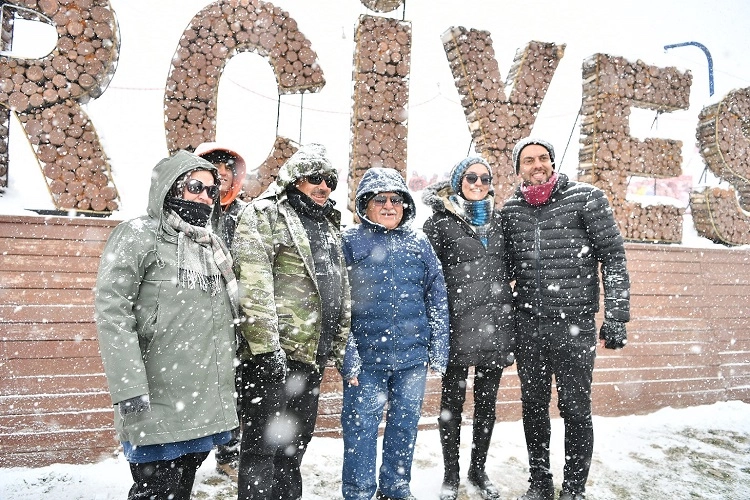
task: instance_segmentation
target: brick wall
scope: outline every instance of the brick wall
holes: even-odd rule
[[[78,463],[95,461],[114,452],[118,445],[112,429],[112,410],[99,356],[93,317],[93,292],[99,257],[109,232],[118,221],[89,218],[0,217],[0,467],[41,466],[56,462]],[[666,406],[681,407],[737,399],[750,403],[750,251],[746,249],[697,249],[664,245],[628,244],[627,251],[632,283],[632,321],[629,326],[629,345],[621,351],[599,350],[594,378],[594,413],[609,416],[650,412]],[[340,431],[341,381],[335,370],[328,370],[322,387],[318,434],[338,435]],[[505,371],[498,397],[498,419],[510,420],[520,419],[519,384],[514,365]],[[440,379],[429,377],[422,426],[434,427],[438,413]],[[465,416],[470,417],[472,398],[469,390]]]

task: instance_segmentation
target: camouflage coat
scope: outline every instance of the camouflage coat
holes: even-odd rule
[[[285,189],[288,184],[281,179],[246,207],[240,215],[233,250],[240,285],[241,305],[247,319],[242,321],[240,329],[249,346],[241,352],[241,358],[275,350],[279,344],[290,359],[309,364],[315,364],[318,345],[321,334],[321,303],[312,254],[306,232],[298,216],[287,200]],[[341,367],[346,343],[350,328],[351,306],[349,286],[344,259],[340,253],[339,258],[342,281],[340,326],[333,340],[330,355],[337,367]],[[340,212],[334,210],[329,220],[331,235],[340,245]]]

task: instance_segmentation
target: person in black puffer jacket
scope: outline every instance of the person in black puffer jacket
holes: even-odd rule
[[[474,367],[474,404],[473,439],[468,481],[479,489],[484,499],[499,499],[499,492],[485,473],[485,463],[496,416],[495,410],[498,390],[503,368],[513,363],[513,341],[514,319],[511,290],[505,263],[505,242],[502,231],[500,213],[493,209],[494,196],[490,166],[482,157],[467,157],[453,168],[449,181],[440,182],[425,189],[422,200],[434,211],[423,227],[442,265],[448,291],[450,318],[450,351],[448,368],[442,382],[441,411],[438,421],[444,461],[444,476],[440,500],[453,500],[457,498],[459,483],[459,447],[463,405],[465,401],[469,367]]]
[[[554,490],[549,460],[551,379],[554,374],[558,395],[558,405],[565,429],[565,461],[561,500],[583,499],[593,450],[593,430],[591,412],[591,387],[596,349],[596,327],[594,317],[599,308],[600,264],[604,291],[604,321],[599,334],[604,347],[614,349],[623,347],[627,341],[625,324],[629,319],[629,278],[623,241],[605,193],[592,185],[573,181],[554,171],[554,147],[542,139],[526,138],[517,143],[513,152],[513,163],[523,182],[501,211],[512,275],[515,280],[514,295],[516,310],[516,358],[522,393],[522,410],[530,470],[530,488],[521,500],[553,500]]]

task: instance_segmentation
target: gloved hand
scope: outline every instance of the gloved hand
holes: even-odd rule
[[[608,349],[619,349],[625,347],[627,340],[626,323],[612,319],[605,319],[600,329],[599,338],[605,341],[604,347]]]
[[[147,395],[138,396],[119,402],[118,407],[119,413],[121,417],[125,417],[127,415],[142,412],[147,412],[151,410],[149,396]]]
[[[254,355],[253,360],[260,371],[274,380],[283,380],[286,378],[287,366],[287,360],[285,352],[283,349],[278,349],[277,351]]]

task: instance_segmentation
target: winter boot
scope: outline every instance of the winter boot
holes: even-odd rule
[[[457,418],[453,417],[448,420],[439,419],[439,428],[444,464],[444,476],[439,498],[441,500],[455,500],[458,495],[458,489],[460,481],[459,470],[459,452],[460,438],[461,416]]]
[[[564,489],[560,493],[559,500],[585,500],[585,494],[580,492],[577,493]]]
[[[525,494],[518,498],[518,500],[554,500],[554,487],[551,479],[547,482],[536,482],[532,481],[528,490]]]
[[[219,474],[226,476],[230,479],[235,483],[239,482],[238,481],[238,461],[235,461],[227,463],[216,463],[216,469]]]
[[[488,477],[485,470],[486,459],[495,422],[495,420],[486,419],[488,420],[475,420],[473,427],[473,443],[470,466],[468,473],[468,482],[478,489],[483,499],[488,500],[496,500],[500,498],[498,490]]]

